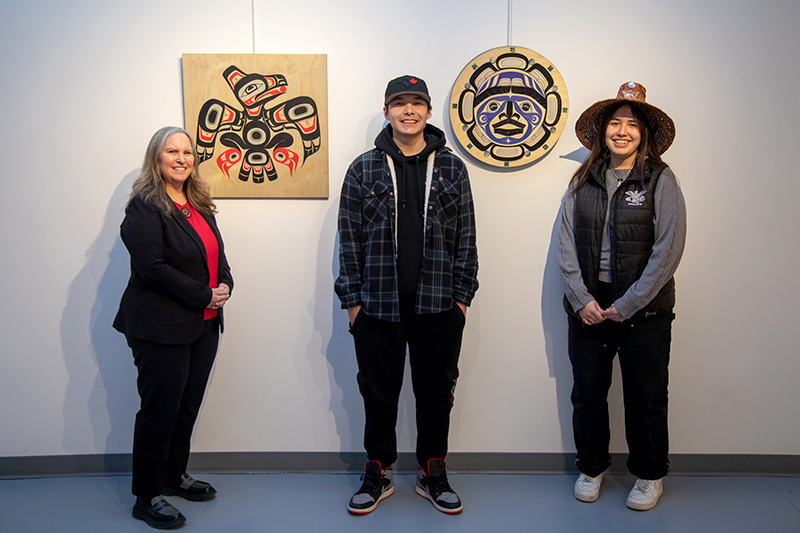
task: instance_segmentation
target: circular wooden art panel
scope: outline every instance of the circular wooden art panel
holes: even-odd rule
[[[568,115],[568,96],[565,83],[560,73],[550,61],[530,49],[519,47],[502,47],[487,51],[477,57],[462,70],[453,87],[450,102],[450,120],[458,142],[471,156],[486,164],[497,167],[517,167],[531,164],[551,150],[563,131]]]

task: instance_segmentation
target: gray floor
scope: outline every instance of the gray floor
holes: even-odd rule
[[[395,494],[380,504],[371,515],[356,517],[346,513],[347,498],[360,485],[359,476],[338,474],[259,474],[255,475],[215,475],[197,476],[213,483],[220,493],[214,501],[194,503],[172,497],[171,501],[188,517],[181,531],[225,533],[270,532],[456,532],[618,532],[658,533],[669,532],[690,532],[763,533],[800,532],[800,478],[766,477],[723,477],[669,476],[665,481],[665,492],[656,508],[646,513],[627,510],[625,502],[633,477],[607,474],[599,500],[591,505],[576,501],[571,494],[576,475],[450,475],[451,483],[464,501],[464,513],[454,516],[443,515],[415,493],[413,475],[395,476]],[[133,499],[129,492],[130,477],[124,476],[0,480],[0,530],[4,533],[47,532],[143,532],[154,531],[129,515]]]

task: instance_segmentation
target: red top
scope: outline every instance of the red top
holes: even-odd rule
[[[198,211],[188,203],[183,206],[175,202],[176,206],[181,210],[182,216],[186,216],[183,211],[186,207],[191,215],[187,219],[200,237],[205,247],[210,277],[209,286],[213,289],[217,287],[217,281],[219,261],[219,244],[215,235],[206,221]],[[206,308],[204,311],[204,319],[209,319],[218,315],[218,310]]]

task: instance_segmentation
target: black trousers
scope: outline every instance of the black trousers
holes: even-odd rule
[[[132,465],[132,493],[147,502],[155,496],[160,495],[166,476],[177,481],[186,470],[189,456],[191,436],[215,358],[219,339],[219,317],[207,320],[200,338],[189,344],[161,344],[128,337],[127,342],[131,349],[138,372],[137,386],[141,401],[135,420]]]
[[[578,470],[593,477],[606,470],[612,464],[609,452],[610,435],[607,397],[612,378],[613,359],[618,353],[622,378],[625,428],[625,433],[629,451],[627,466],[632,474],[642,479],[660,479],[669,472],[668,447],[668,368],[671,339],[671,326],[674,314],[663,317],[636,323],[605,321],[592,326],[584,326],[579,318],[569,316],[569,355],[573,370],[574,383],[571,398],[573,406],[573,424]],[[611,304],[598,298],[598,302],[604,309]]]
[[[365,421],[364,444],[369,460],[378,461],[386,468],[397,461],[396,421],[405,363],[406,345],[408,348],[413,390],[416,401],[416,420],[417,432],[416,457],[419,465],[426,466],[429,459],[444,458],[447,452],[450,416],[458,374],[458,365],[465,316],[457,306],[448,311],[436,314],[414,315],[412,306],[401,305],[401,321],[397,323],[376,319],[361,311],[351,327],[359,370],[357,380],[365,404]]]

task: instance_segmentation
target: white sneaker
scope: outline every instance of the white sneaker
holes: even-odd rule
[[[600,489],[603,480],[604,472],[595,477],[589,476],[583,473],[581,473],[575,484],[574,491],[575,498],[581,501],[589,503],[596,501],[599,497]]]
[[[644,511],[649,510],[656,506],[660,497],[663,492],[662,479],[654,480],[649,480],[637,479],[636,483],[629,494],[627,501],[627,507],[634,510]]]

